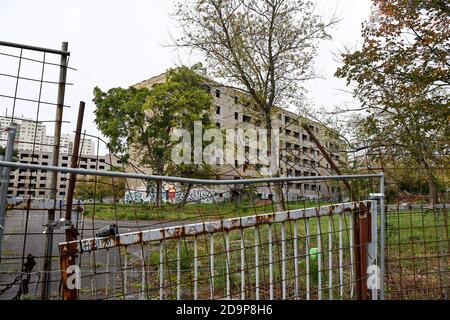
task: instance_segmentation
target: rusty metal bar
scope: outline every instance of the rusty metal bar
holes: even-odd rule
[[[60,246],[71,245],[76,246],[77,252],[85,252],[127,245],[158,241],[165,239],[173,239],[182,236],[192,236],[216,232],[229,231],[238,229],[251,228],[261,224],[279,223],[289,220],[297,220],[307,218],[322,216],[326,216],[330,214],[349,213],[355,211],[359,203],[367,203],[366,200],[361,202],[352,202],[314,208],[297,209],[285,212],[263,214],[237,218],[224,219],[217,221],[196,223],[179,226],[175,226],[125,233],[116,236],[92,238],[69,242],[60,243]]]
[[[70,168],[78,168],[79,153],[81,137],[82,126],[84,115],[85,106],[85,102],[80,101],[74,140],[72,152],[71,163]],[[67,221],[71,221],[72,216],[72,212],[73,198],[75,189],[76,181],[76,173],[70,173],[69,177],[69,181],[67,191],[66,206],[65,213],[65,217]],[[66,232],[66,237],[67,241],[73,240],[70,232]]]
[[[368,207],[362,207],[358,219],[359,219],[360,249],[360,267],[359,271],[360,275],[361,299],[364,300],[369,300],[369,293],[367,285],[367,276],[368,262],[367,258],[368,254],[368,246],[371,241],[371,219],[370,208],[371,202],[368,202]]]
[[[141,259],[142,263],[141,270],[141,285],[140,300],[145,300],[146,282],[146,275],[145,260],[144,251],[142,248],[141,253]]]
[[[78,168],[78,157],[81,137],[81,133],[84,114],[85,107],[85,103],[82,101],[80,101],[73,147],[71,161],[71,168]],[[76,173],[70,173],[67,194],[65,213],[65,218],[67,222],[72,223],[73,196],[74,194],[76,182]],[[77,300],[77,293],[75,288],[70,289],[66,286],[63,285],[63,300]],[[66,241],[71,241],[76,240],[77,234],[76,230],[72,224],[70,228],[66,229]],[[67,251],[68,256],[67,259],[68,259],[67,263],[69,267],[75,264],[75,260],[76,256],[71,251]],[[64,269],[61,269],[62,274],[68,272]],[[63,275],[62,278],[66,278]]]

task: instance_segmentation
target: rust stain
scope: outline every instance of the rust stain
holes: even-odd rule
[[[12,204],[13,203],[8,204],[7,202],[7,209],[26,209],[25,206],[25,204],[23,207],[19,207],[23,204],[23,200],[21,201],[20,201],[16,203]]]
[[[95,238],[94,240],[93,238],[90,242],[91,250],[95,250],[97,249],[96,244]]]
[[[359,216],[361,217],[365,217],[367,216],[367,212],[368,208],[365,205],[365,204],[361,202],[360,204],[359,202]]]
[[[274,214],[264,214],[262,215],[257,215],[256,218],[256,224],[272,223],[274,219]]]

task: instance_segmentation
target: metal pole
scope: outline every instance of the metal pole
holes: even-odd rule
[[[383,300],[385,299],[384,285],[385,275],[385,205],[384,201],[385,197],[385,177],[383,172],[380,179],[380,195],[381,193],[380,202],[380,258],[380,299]]]
[[[67,279],[68,277],[67,268],[75,264],[75,254],[69,250],[61,252],[61,275],[63,290],[63,300],[77,300],[77,290],[74,288],[70,290],[67,286]],[[73,148],[71,160],[71,168],[78,168],[78,157],[80,146],[81,135],[85,106],[85,102],[80,101]],[[76,173],[71,173],[69,177],[69,182],[67,192],[67,196],[65,212],[65,217],[66,221],[72,221],[72,212],[73,198],[76,182]],[[72,224],[70,229],[66,229],[66,241],[76,240],[77,231]]]
[[[0,46],[5,46],[23,49],[28,50],[44,52],[55,54],[59,54],[65,56],[69,56],[70,54],[69,52],[62,50],[63,51],[48,48],[33,46],[15,43],[3,41],[0,41]]]
[[[371,243],[369,255],[369,266],[378,266],[378,260],[377,256],[378,252],[377,246],[378,242],[377,235],[378,237],[378,211],[376,197],[374,197],[374,201],[371,204]],[[378,289],[375,284],[371,289],[372,300],[378,300]]]
[[[59,162],[60,143],[64,104],[65,88],[67,72],[67,55],[61,55],[57,102],[56,111],[54,137],[54,142],[52,156],[52,166],[58,166]],[[48,217],[46,235],[44,261],[44,269],[43,267],[44,276],[41,294],[41,299],[46,300],[50,299],[51,279],[51,272],[53,237],[53,228],[52,224],[55,216],[55,208],[48,210]],[[53,200],[56,207],[58,173],[55,171],[50,172],[48,188],[50,191],[49,198]],[[68,48],[68,43],[63,41],[61,51],[67,52]]]
[[[10,180],[10,175],[11,167],[5,167],[1,169],[2,173],[2,178],[0,190],[0,262],[2,255],[2,246],[4,226],[4,218],[6,214],[7,196],[8,189]],[[13,158],[14,148],[14,144],[16,132],[16,127],[10,126],[6,129],[8,132],[7,145],[5,153],[5,160],[11,162]]]
[[[75,134],[73,147],[71,161],[71,168],[78,168],[78,158],[80,148],[81,134],[83,119],[84,118],[85,102],[80,101],[77,121]],[[76,173],[70,173],[68,186],[67,193],[66,207],[65,216],[66,220],[71,221],[72,217],[72,212],[73,196],[75,188],[76,180]],[[66,234],[67,239],[68,234]]]
[[[79,175],[90,175],[112,177],[147,180],[171,182],[176,182],[190,184],[219,185],[246,185],[260,183],[273,183],[288,182],[311,181],[332,181],[349,180],[367,178],[380,178],[381,174],[361,174],[353,175],[331,176],[316,176],[286,177],[264,178],[239,179],[233,180],[196,179],[170,176],[150,175],[138,173],[131,173],[111,171],[104,170],[86,169],[52,166],[47,166],[12,162],[0,161],[0,166],[36,170],[45,170],[63,173],[75,173]]]

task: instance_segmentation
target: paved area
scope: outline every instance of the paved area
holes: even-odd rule
[[[22,263],[22,257],[31,254],[35,257],[36,264],[32,271],[29,288],[30,292],[25,298],[34,299],[40,297],[45,243],[45,227],[47,216],[47,211],[39,210],[30,211],[22,210],[11,210],[6,214],[2,261],[0,265],[0,291],[20,274]],[[93,255],[83,254],[81,263],[82,283],[85,292],[95,292],[94,287],[112,287],[121,285],[120,279],[115,279],[99,276],[94,277],[97,283],[92,283],[89,275],[95,262],[99,272],[105,272],[104,268],[107,264],[106,258],[111,265],[117,265],[120,258],[117,250],[109,250],[109,255],[107,259],[105,254],[97,254]],[[54,299],[59,298],[60,284],[59,256],[58,243],[65,241],[64,230],[55,230],[53,244],[52,275],[51,294]],[[171,222],[163,223],[152,221],[118,221],[119,233],[130,232],[140,230],[158,228],[164,226],[179,225],[179,222]],[[76,222],[82,238],[89,238],[94,236],[96,230],[113,223],[113,221],[95,220],[88,218],[82,218]],[[11,299],[16,295],[19,289],[18,283],[0,296],[0,300]],[[139,252],[129,252],[131,262],[134,254],[139,259]],[[57,212],[55,220],[59,219],[65,212]]]

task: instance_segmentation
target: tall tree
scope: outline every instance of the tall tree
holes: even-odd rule
[[[334,18],[327,24],[323,23],[318,15],[314,14],[312,2],[305,0],[290,1],[286,0],[192,0],[190,1],[180,1],[175,12],[175,17],[179,22],[184,35],[175,41],[176,47],[192,49],[204,55],[210,75],[232,87],[242,90],[251,100],[250,108],[256,109],[267,130],[268,149],[271,157],[275,156],[271,151],[271,139],[272,119],[276,105],[282,106],[293,100],[298,100],[304,91],[305,81],[314,77],[312,62],[316,52],[318,40],[328,37],[324,29],[336,22]],[[282,194],[278,187],[277,195],[281,200]]]
[[[431,202],[435,203],[439,201],[436,189],[436,169],[443,165],[449,148],[450,124],[449,92],[450,80],[450,6],[448,1],[430,0],[373,0],[373,11],[370,21],[364,24],[362,33],[364,42],[361,50],[343,55],[344,65],[338,69],[336,75],[347,79],[348,84],[354,84],[354,96],[362,102],[361,110],[365,111],[359,118],[358,132],[360,139],[368,140],[372,152],[381,152],[388,163],[412,160],[422,168],[427,177]]]
[[[97,107],[95,113],[96,117],[95,121],[99,129],[109,140],[108,146],[112,152],[122,154],[126,160],[132,154],[134,159],[138,159],[139,163],[150,168],[155,175],[168,175],[172,174],[183,175],[183,171],[191,177],[194,171],[203,173],[211,169],[205,165],[178,165],[171,160],[172,149],[178,142],[171,140],[174,129],[185,129],[192,133],[194,129],[194,121],[200,121],[207,129],[211,124],[209,114],[212,104],[212,98],[209,92],[205,89],[204,80],[200,73],[199,65],[192,68],[182,67],[175,69],[168,70],[166,74],[167,80],[163,83],[156,84],[151,88],[113,88],[104,93],[98,86],[94,90],[94,101]],[[162,191],[160,182],[156,184],[157,205],[161,204]]]

